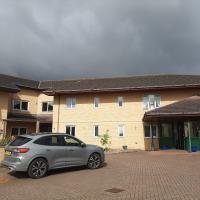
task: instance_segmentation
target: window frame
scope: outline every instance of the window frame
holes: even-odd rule
[[[100,98],[96,96],[96,97],[94,97],[94,108],[99,108],[99,105],[100,105]],[[96,102],[97,99],[98,101]],[[97,104],[96,104],[97,103]],[[96,106],[97,105],[97,106]]]
[[[142,100],[143,105],[143,109],[145,110],[149,110],[154,109],[161,107],[161,95],[157,94],[148,94],[143,96],[143,102]],[[154,98],[154,102],[152,103],[154,103],[154,107],[151,107],[150,104],[150,98],[153,97]],[[159,98],[159,106],[156,106],[157,102],[157,99],[155,98]],[[146,104],[146,99],[147,101],[147,107]]]
[[[13,99],[12,102],[12,110],[16,111],[20,111],[25,112],[29,111],[29,101],[27,100]],[[14,108],[14,102],[17,101],[18,101],[20,106],[20,108],[18,109]],[[27,110],[22,109],[22,103],[27,103]]]
[[[53,112],[53,101],[46,101],[42,102],[42,112],[46,112],[46,113],[49,112]],[[43,104],[46,103],[47,103],[47,110],[45,111],[43,109]],[[49,105],[52,104],[52,110],[49,111]]]
[[[93,129],[94,127],[93,131],[94,137],[99,137],[99,125],[94,125]],[[96,136],[96,126],[98,129],[98,134]]]
[[[66,100],[66,107],[67,109],[71,109],[75,108],[77,103],[76,98],[77,97],[67,97]],[[70,106],[68,103],[70,99]],[[73,100],[75,103],[73,107]]]
[[[15,134],[12,134],[13,130],[13,129],[17,129],[17,133],[18,137],[20,135],[26,135],[27,134],[27,129],[28,131],[27,127],[11,127],[11,135],[13,135]],[[26,131],[26,133],[24,134],[22,134],[20,133],[21,129],[25,129]]]
[[[74,125],[66,125],[65,128],[65,132],[67,135],[75,137],[76,135],[76,126]],[[66,131],[67,127],[71,128],[70,129],[70,134],[67,134]],[[72,135],[72,129],[74,126],[74,135]]]
[[[122,108],[124,105],[124,100],[123,96],[119,96],[118,95],[117,100],[118,107]],[[120,107],[120,103],[121,101],[121,105]]]
[[[152,130],[151,132],[150,127],[156,127],[156,136],[153,136],[153,138],[159,138],[158,135],[158,125],[156,124],[149,124],[147,123],[143,125],[144,134],[144,138],[148,138],[146,139],[151,138],[152,138]],[[148,137],[145,136],[145,127],[149,127],[150,132],[150,136]]]
[[[118,125],[118,129],[117,127],[118,133],[118,137],[123,138],[125,135],[125,126],[122,124]],[[123,134],[122,136],[121,136],[119,131],[122,126]]]

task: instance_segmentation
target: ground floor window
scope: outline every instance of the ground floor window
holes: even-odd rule
[[[172,124],[170,123],[162,123],[161,126],[161,137],[163,137],[167,138],[172,137],[172,132],[173,132],[172,128]]]
[[[145,138],[151,138],[153,135],[153,137],[157,137],[158,135],[158,130],[157,125],[155,125],[145,124],[144,127],[144,134]]]
[[[22,135],[27,133],[27,129],[25,128],[17,127],[13,127],[12,130],[11,135]]]
[[[66,134],[70,135],[75,136],[75,126],[69,125],[70,126],[66,126]]]
[[[99,136],[99,127],[100,126],[96,125],[94,127],[94,136],[97,137]]]

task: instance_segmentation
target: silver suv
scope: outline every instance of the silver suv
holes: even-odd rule
[[[72,136],[65,134],[34,134],[30,135],[23,135],[19,136],[13,141],[5,147],[5,156],[2,165],[8,168],[12,171],[26,171],[31,178],[40,178],[46,175],[48,170],[68,167],[75,166],[80,166],[85,165],[89,167],[87,168],[94,169],[99,168],[104,161],[104,152],[102,148],[95,145],[87,145],[78,139]]]

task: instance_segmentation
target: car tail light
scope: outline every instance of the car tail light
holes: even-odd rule
[[[13,151],[17,153],[27,153],[29,150],[29,148],[15,148]]]

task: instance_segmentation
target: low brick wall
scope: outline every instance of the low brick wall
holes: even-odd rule
[[[4,156],[4,148],[0,147],[0,161],[3,160]]]

